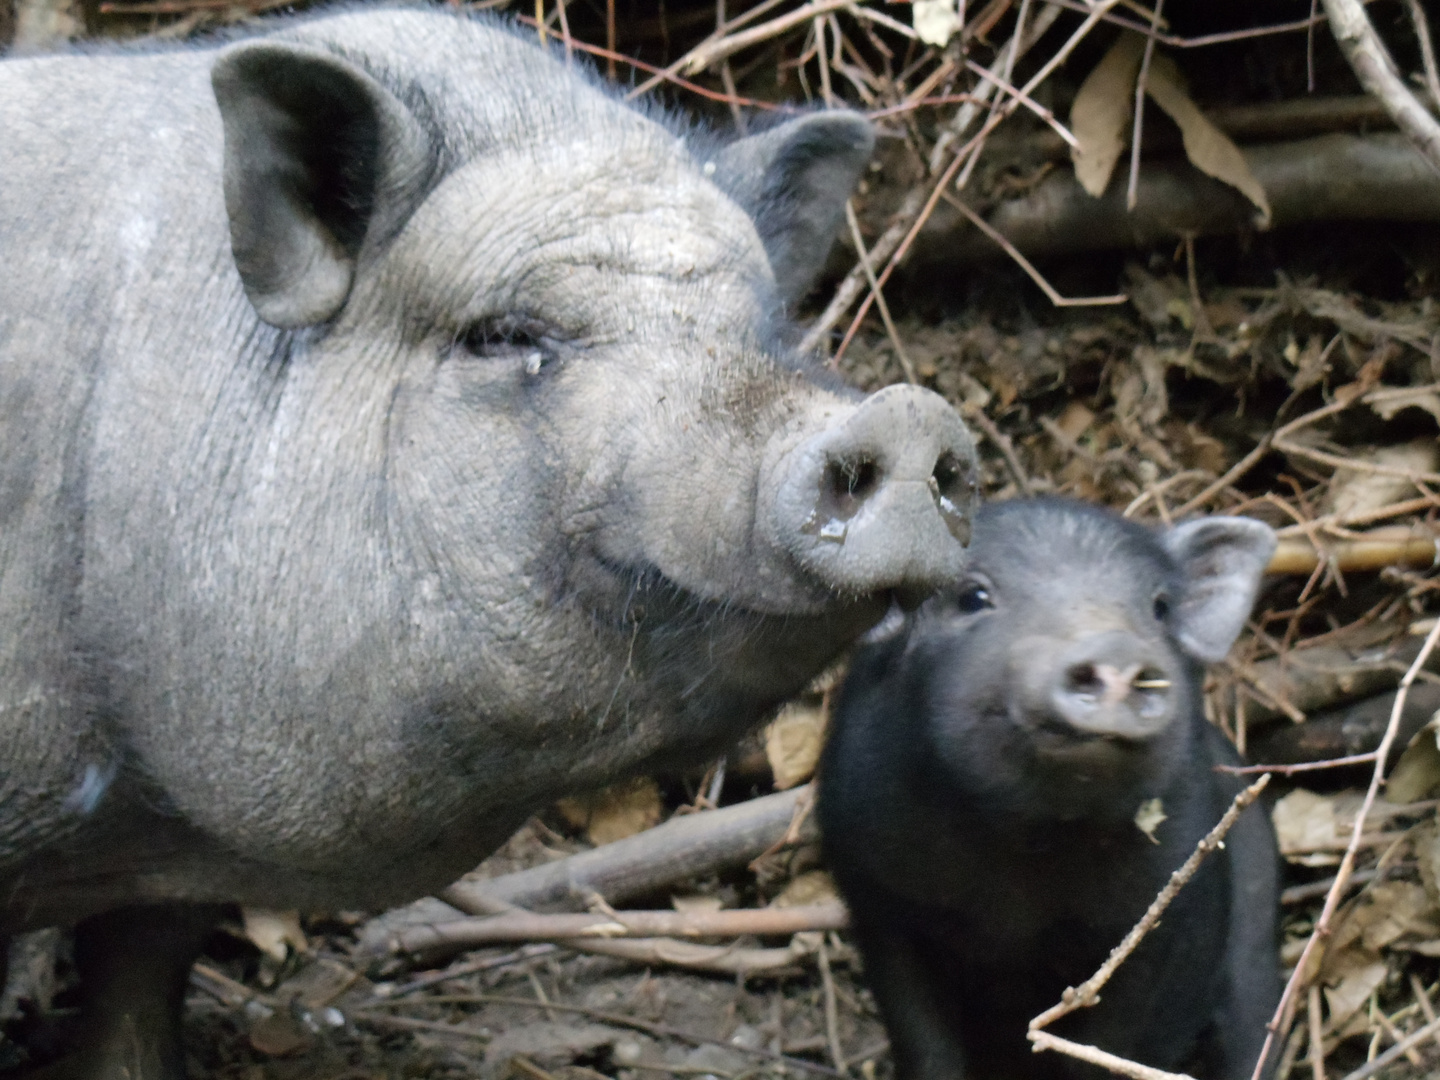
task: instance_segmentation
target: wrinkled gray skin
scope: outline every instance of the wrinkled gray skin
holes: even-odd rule
[[[93,1032],[75,1070],[83,1075],[177,1076],[181,1066],[170,1018],[212,904],[381,909],[454,880],[552,795],[712,752],[796,690],[900,596],[918,597],[960,570],[973,490],[973,447],[958,418],[935,394],[903,386],[862,401],[786,351],[783,314],[817,273],[872,139],[854,114],[811,114],[726,148],[630,107],[504,26],[433,10],[372,10],[296,22],[225,47],[3,61],[0,73],[0,933],[76,920]]]
[[[1056,1053],[1034,1055],[1026,1038],[1027,1022],[1094,973],[1229,804],[1241,783],[1212,769],[1238,758],[1201,712],[1201,663],[1222,660],[1247,617],[1276,540],[1267,526],[1241,518],[1203,518],[1158,534],[1095,507],[1049,499],[990,505],[977,515],[970,568],[892,635],[861,650],[844,685],[820,771],[819,815],[830,862],[851,909],[866,972],[888,1026],[900,1080],[958,1080],[962,1077],[1065,1080],[1106,1075]],[[1099,1005],[1061,1019],[1055,1033],[1155,1067],[1215,1078],[1249,1078],[1279,992],[1275,841],[1263,807],[1252,806],[1102,993]],[[1166,816],[1149,840],[1134,823],[1140,806],[1156,798]]]

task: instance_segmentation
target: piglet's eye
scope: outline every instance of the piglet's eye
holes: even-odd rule
[[[955,598],[955,605],[962,614],[974,614],[994,606],[991,594],[987,587],[978,582],[969,582],[962,586]]]
[[[1157,621],[1165,621],[1170,612],[1170,601],[1163,595],[1157,595],[1153,602],[1153,613]]]

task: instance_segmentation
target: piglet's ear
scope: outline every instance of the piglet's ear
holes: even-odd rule
[[[844,205],[871,155],[875,137],[869,121],[855,112],[837,111],[810,114],[729,144],[715,159],[715,182],[752,215],[764,244],[784,300],[791,305],[804,297],[822,270],[844,215]]]
[[[1258,521],[1238,517],[1207,517],[1175,527],[1163,535],[1164,546],[1182,571],[1183,593],[1177,600],[1172,618],[1175,635],[1186,650],[1201,661],[1218,662],[1224,658],[1252,610],[1262,577],[1277,545],[1273,530]]]
[[[367,238],[396,227],[408,215],[415,193],[424,186],[431,155],[418,122],[390,92],[359,67],[322,50],[289,43],[256,41],[222,51],[212,69],[212,83],[224,127],[224,193],[234,258],[246,292],[261,318],[276,327],[293,328],[319,323],[335,315],[349,294],[359,251]]]

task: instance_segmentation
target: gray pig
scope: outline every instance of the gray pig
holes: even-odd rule
[[[894,634],[860,650],[840,696],[821,766],[820,821],[830,863],[849,905],[867,976],[888,1027],[900,1080],[1093,1077],[1101,1071],[1053,1053],[1035,1056],[1026,1037],[1027,1022],[1093,974],[1228,806],[1240,782],[1213,769],[1238,760],[1231,746],[1201,714],[1201,663],[1222,660],[1247,617],[1276,541],[1269,527],[1240,517],[1205,518],[1159,533],[1083,504],[1049,499],[989,505],[977,516],[970,568]],[[1275,840],[1261,806],[1242,814],[1221,851],[1211,856],[1092,1007],[1057,1022],[1055,1033],[1155,1067],[1239,1080],[1251,1075],[1277,995]],[[1164,820],[1136,814],[1146,804]]]
[[[182,1071],[176,1015],[189,963],[220,903],[308,909],[385,908],[453,881],[553,795],[713,752],[796,690],[901,596],[919,597],[962,568],[973,490],[973,446],[956,414],[933,393],[905,386],[860,399],[795,355],[782,318],[817,274],[873,137],[854,113],[807,114],[725,147],[617,96],[505,25],[439,10],[381,8],[297,21],[221,46],[0,61],[0,933],[75,922],[87,1028],[71,1071],[88,1077],[177,1077]]]

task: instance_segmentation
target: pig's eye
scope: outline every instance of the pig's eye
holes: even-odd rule
[[[1153,613],[1157,621],[1165,621],[1170,612],[1170,602],[1163,594],[1156,596],[1153,602]]]
[[[558,341],[539,320],[519,316],[507,315],[500,317],[482,319],[466,328],[457,338],[457,347],[472,356],[489,359],[519,361],[528,376],[536,376],[557,357]]]
[[[963,585],[955,598],[956,607],[962,614],[974,614],[994,606],[991,594],[988,588],[980,582],[970,582]]]

